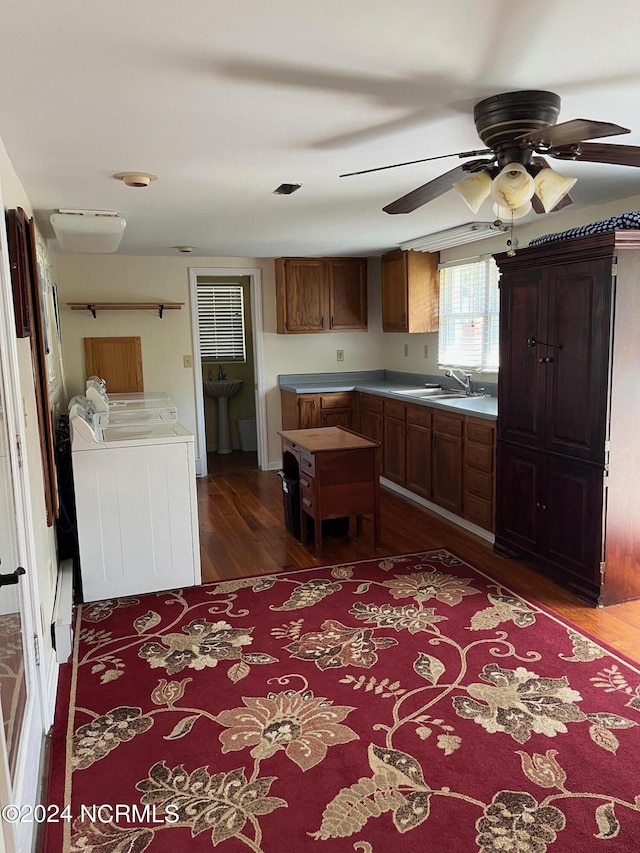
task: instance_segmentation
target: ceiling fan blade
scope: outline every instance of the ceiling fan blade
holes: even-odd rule
[[[516,137],[516,141],[522,143],[528,143],[546,148],[555,147],[580,143],[584,140],[629,133],[630,130],[615,124],[582,119],[575,119],[570,121],[554,125]]]
[[[555,147],[548,152],[549,156],[559,159],[572,160],[580,160],[591,162],[640,167],[640,146],[617,145],[596,143],[583,143],[564,149]]]
[[[468,174],[470,164],[463,164],[441,175],[437,178],[419,187],[384,207],[383,211],[390,214],[398,214],[409,213],[438,197],[451,189],[454,182],[463,178]]]
[[[424,162],[452,157],[464,158],[485,155],[493,153],[491,149],[478,150],[440,155],[379,167],[378,167],[342,174],[338,177],[346,177],[353,176],[400,167],[403,166],[416,164]]]

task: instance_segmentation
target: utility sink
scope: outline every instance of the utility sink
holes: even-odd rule
[[[210,396],[218,398],[222,397],[227,398],[231,397],[240,391],[243,385],[243,380],[239,379],[221,379],[219,380],[212,380],[204,381],[204,392]]]
[[[217,452],[220,454],[227,454],[232,452],[229,430],[228,407],[228,399],[240,391],[243,385],[243,380],[239,379],[221,379],[217,380],[210,380],[204,381],[203,386],[205,393],[209,396],[216,398],[218,402],[218,429]]]

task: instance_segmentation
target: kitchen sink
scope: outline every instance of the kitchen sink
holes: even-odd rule
[[[488,395],[481,393],[475,393],[468,395],[463,391],[459,391],[448,389],[435,389],[421,388],[419,389],[397,390],[390,390],[390,393],[400,396],[407,396],[420,399],[437,401],[442,400],[474,398],[483,397]]]

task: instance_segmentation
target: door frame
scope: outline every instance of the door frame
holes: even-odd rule
[[[233,267],[208,267],[204,268],[189,268],[190,286],[191,324],[194,361],[193,373],[196,408],[196,476],[203,477],[207,476],[207,459],[203,386],[201,376],[201,360],[198,330],[197,305],[197,277],[245,276],[249,278],[252,334],[254,361],[254,383],[257,441],[257,456],[258,468],[264,469],[268,462],[266,427],[266,403],[265,392],[262,293],[261,276],[263,271],[259,268]]]
[[[4,222],[0,226],[0,331],[3,341],[0,351],[3,381],[3,397],[9,438],[9,456],[11,465],[19,564],[28,570],[20,581],[23,616],[25,674],[31,695],[28,699],[17,760],[14,784],[8,775],[4,732],[0,731],[0,783],[0,795],[11,794],[11,802],[23,805],[35,805],[39,794],[45,730],[53,723],[53,709],[47,701],[50,686],[45,679],[50,662],[42,658],[43,647],[40,623],[40,605],[36,574],[37,558],[27,456],[27,440],[25,420],[19,414],[22,410],[22,398],[6,226]],[[35,823],[10,824],[3,821],[0,830],[0,843],[4,840],[6,851],[26,851],[32,848]],[[0,185],[0,208],[4,210],[2,190]],[[36,649],[42,659],[36,661]],[[30,346],[29,340],[25,338],[25,346]]]

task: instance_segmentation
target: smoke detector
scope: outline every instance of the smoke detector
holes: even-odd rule
[[[144,172],[122,172],[113,174],[113,177],[121,181],[126,185],[132,187],[146,187],[152,182],[158,179],[157,175]]]

